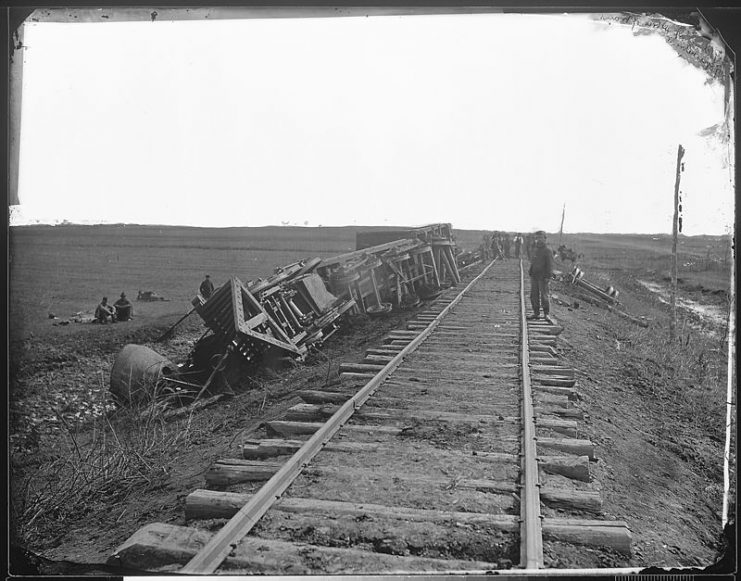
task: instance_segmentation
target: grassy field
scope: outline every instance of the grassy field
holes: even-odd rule
[[[209,273],[217,285],[235,275],[246,281],[270,275],[275,268],[301,259],[332,256],[354,250],[356,231],[370,229],[353,227],[324,228],[276,227],[222,229],[120,225],[99,226],[41,226],[12,228],[10,234],[10,305],[12,338],[17,338],[27,332],[40,333],[50,332],[49,312],[64,319],[78,312],[91,312],[104,294],[113,302],[123,290],[133,300],[139,290],[153,290],[170,300],[162,303],[135,303],[138,313],[149,318],[186,312],[204,274]],[[585,256],[582,262],[588,266],[618,268],[659,279],[670,275],[671,236],[566,234],[562,242]],[[680,278],[688,290],[729,290],[729,242],[726,237],[681,237],[679,248]],[[481,242],[483,231],[455,230],[458,247],[473,251]],[[551,247],[558,244],[558,234],[549,236]]]
[[[153,290],[170,300],[162,303],[134,303],[137,312],[148,317],[187,312],[204,274],[209,273],[217,285],[234,275],[245,281],[273,274],[274,269],[302,259],[333,256],[354,250],[356,227],[328,228],[275,227],[217,229],[174,227],[105,225],[101,226],[47,226],[12,228],[10,235],[10,297],[11,329],[12,333],[43,332],[50,328],[49,312],[64,319],[80,311],[91,313],[103,295],[113,302],[123,290],[133,300],[139,290]],[[473,248],[479,244],[482,232],[458,231],[456,235],[462,248]]]
[[[579,253],[583,253],[586,262],[597,266],[623,270],[662,279],[670,276],[671,266],[672,236],[668,235],[600,234],[565,234],[562,242]],[[687,290],[730,291],[730,241],[727,237],[715,236],[700,236],[688,237],[680,236],[678,244],[678,277],[683,287]],[[553,247],[557,244],[558,234],[549,236]]]

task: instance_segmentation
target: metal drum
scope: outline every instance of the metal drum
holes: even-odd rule
[[[163,377],[173,377],[177,375],[177,366],[164,357],[145,346],[130,344],[125,346],[116,357],[111,373],[110,390],[119,401],[129,403],[138,403],[155,397],[159,390],[160,384]]]

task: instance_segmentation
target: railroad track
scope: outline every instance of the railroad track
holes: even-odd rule
[[[364,362],[341,364],[341,384],[297,393],[303,402],[290,408],[283,419],[269,422],[240,447],[240,457],[218,460],[206,475],[207,488],[194,491],[185,500],[185,526],[156,523],[145,526],[115,550],[109,562],[142,569],[197,574],[219,573],[308,574],[532,570],[558,566],[559,555],[595,550],[630,554],[631,535],[624,522],[600,519],[601,500],[597,484],[590,481],[590,461],[595,460],[593,443],[579,437],[574,370],[560,364],[555,347],[560,326],[525,320],[525,289],[520,261],[491,263],[461,291],[451,290],[426,307],[404,329],[390,332],[382,345],[368,350]]]

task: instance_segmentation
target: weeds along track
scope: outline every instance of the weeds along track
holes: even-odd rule
[[[461,291],[452,289],[418,313],[405,329],[393,331],[359,363],[341,364],[341,382],[330,387],[299,392],[302,402],[289,409],[283,419],[267,422],[239,447],[239,457],[218,460],[206,475],[207,489],[193,491],[185,500],[186,526],[156,523],[145,526],[114,551],[110,562],[144,570],[188,573],[327,574],[476,571],[517,568],[537,569],[557,566],[559,555],[587,550],[630,552],[630,534],[624,522],[600,520],[601,500],[597,483],[590,482],[590,460],[594,460],[594,445],[579,437],[574,370],[559,364],[555,348],[560,326],[525,320],[522,264],[518,261],[493,262]]]

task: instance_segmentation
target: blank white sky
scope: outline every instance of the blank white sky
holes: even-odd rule
[[[26,24],[19,197],[22,206],[13,208],[14,223],[62,221],[119,222],[216,226],[253,226],[283,223],[317,225],[416,225],[443,220],[461,228],[557,231],[564,202],[567,207],[565,231],[618,232],[670,232],[677,145],[687,148],[683,178],[685,234],[724,233],[734,219],[730,169],[722,165],[727,151],[696,133],[723,120],[723,88],[680,58],[659,36],[633,36],[629,26],[607,25],[582,16],[494,15],[138,22],[91,24]]]

